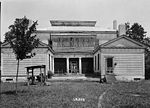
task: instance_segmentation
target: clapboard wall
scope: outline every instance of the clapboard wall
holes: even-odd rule
[[[46,48],[37,48],[33,51],[37,54],[35,56],[29,59],[25,59],[20,61],[19,70],[19,76],[26,76],[26,68],[24,67],[31,66],[42,65],[46,65],[46,71],[49,70],[49,62],[51,63],[51,61],[49,61],[49,55],[51,57],[54,55]],[[2,64],[2,77],[9,77],[13,76],[12,77],[16,75],[17,67],[17,61],[15,57],[14,53],[12,53],[12,49],[8,48],[2,48],[1,58]],[[35,74],[39,74],[39,69],[36,69],[35,72]]]
[[[144,61],[145,63],[144,58],[145,60],[144,53],[144,49],[102,49],[101,56],[101,69],[102,75],[105,75],[106,73],[106,64],[105,59],[108,57],[113,57],[113,63],[116,64],[117,64],[114,68],[114,74],[116,74],[119,79],[127,79],[131,80],[135,78],[144,78],[145,74],[145,66]]]

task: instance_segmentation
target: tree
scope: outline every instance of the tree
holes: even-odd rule
[[[128,36],[133,39],[138,41],[143,42],[144,38],[147,36],[145,34],[147,33],[143,30],[145,29],[140,25],[141,24],[135,23],[130,27],[130,23],[128,22],[124,24],[126,25],[126,28],[127,32],[126,30],[127,37]]]
[[[144,43],[148,46],[145,52],[145,62],[146,74],[145,72],[146,76],[145,78],[147,79],[150,79],[150,38],[148,37],[144,39]]]
[[[9,42],[10,44],[10,46],[13,50],[13,54],[14,52],[17,61],[17,65],[16,82],[16,94],[17,92],[17,86],[18,78],[19,66],[19,62],[24,59],[34,57],[32,56],[36,56],[34,55],[36,54],[31,51],[38,46],[39,39],[37,39],[35,34],[34,34],[36,30],[37,20],[35,23],[33,20],[33,23],[30,27],[30,20],[25,17],[21,18],[16,18],[14,22],[15,23],[9,26],[9,31],[5,33],[5,42]]]
[[[130,23],[127,22],[126,24],[125,22],[126,28],[127,32],[126,30],[126,35],[133,39],[142,43],[146,46],[147,46],[146,50],[145,51],[145,62],[146,74],[146,78],[150,78],[150,38],[145,36],[146,32],[145,32],[143,27],[137,23],[134,23],[130,28]]]

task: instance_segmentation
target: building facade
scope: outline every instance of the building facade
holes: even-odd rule
[[[47,47],[41,47],[39,53],[43,53],[38,57],[36,56],[37,61],[32,60],[35,58],[28,60],[33,63],[29,65],[35,65],[39,64],[42,65],[42,64],[46,65],[46,71],[51,70],[55,74],[64,74],[77,75],[75,74],[84,75],[88,75],[98,73],[102,76],[113,73],[121,80],[133,80],[134,78],[138,78],[143,79],[145,73],[144,56],[144,52],[145,48],[142,44],[122,35],[125,35],[125,26],[120,24],[117,31],[117,26],[115,20],[113,25],[113,29],[105,29],[95,26],[96,21],[70,21],[50,20],[51,26],[47,28],[38,29],[36,33],[37,37]],[[6,52],[9,55],[6,51],[6,45],[3,44],[2,47],[3,48],[2,53],[3,57],[2,58],[2,68],[3,66],[2,73],[2,77],[5,76],[10,75],[10,70],[7,66],[8,64],[12,65],[12,60],[8,57],[6,57]],[[26,66],[25,63],[22,63],[22,70],[24,70],[21,74],[26,73],[23,68]],[[47,50],[44,53],[44,48]],[[48,46],[51,49],[47,49]]]

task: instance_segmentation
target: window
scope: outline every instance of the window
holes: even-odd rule
[[[50,69],[50,53],[49,55],[49,71]]]
[[[53,61],[54,59],[52,55],[51,57],[51,70],[53,70],[53,64],[54,66]]]
[[[95,71],[96,69],[96,55],[95,57]]]
[[[99,69],[99,53],[98,55],[98,71]]]
[[[70,39],[70,47],[73,47],[74,45],[74,41],[72,37]]]

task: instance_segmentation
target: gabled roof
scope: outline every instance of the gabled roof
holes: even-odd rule
[[[38,48],[45,48],[50,47],[45,43],[44,43],[41,41],[39,41]]]
[[[39,40],[38,48],[48,48],[53,54],[54,52],[54,50],[52,49],[46,44],[40,41]],[[1,48],[10,48],[10,46],[9,42],[5,42],[1,44]]]
[[[121,35],[123,36],[120,36],[111,40],[107,41],[106,43],[102,44],[95,48],[94,52],[95,52],[100,49],[105,48],[145,48],[147,47],[143,44],[137,41],[135,41],[135,40],[130,38],[125,35]]]
[[[8,48],[6,47],[10,48],[10,46],[9,42],[5,42],[1,44],[1,47]],[[39,42],[38,48],[39,47],[48,47],[48,45],[40,41]]]
[[[146,46],[144,44],[140,43],[140,42],[136,41],[126,36],[126,35],[123,35],[113,39],[101,45],[100,45],[100,47],[108,47],[108,45],[112,44],[113,43],[122,39],[124,39],[128,41],[131,42],[137,46],[134,46],[139,48],[145,48]],[[118,46],[115,47],[127,47],[122,45],[122,44],[118,44]],[[114,46],[111,46],[111,47],[114,47]],[[110,47],[110,46],[109,46]],[[130,47],[130,46],[129,46]],[[132,46],[131,47],[132,47]]]

